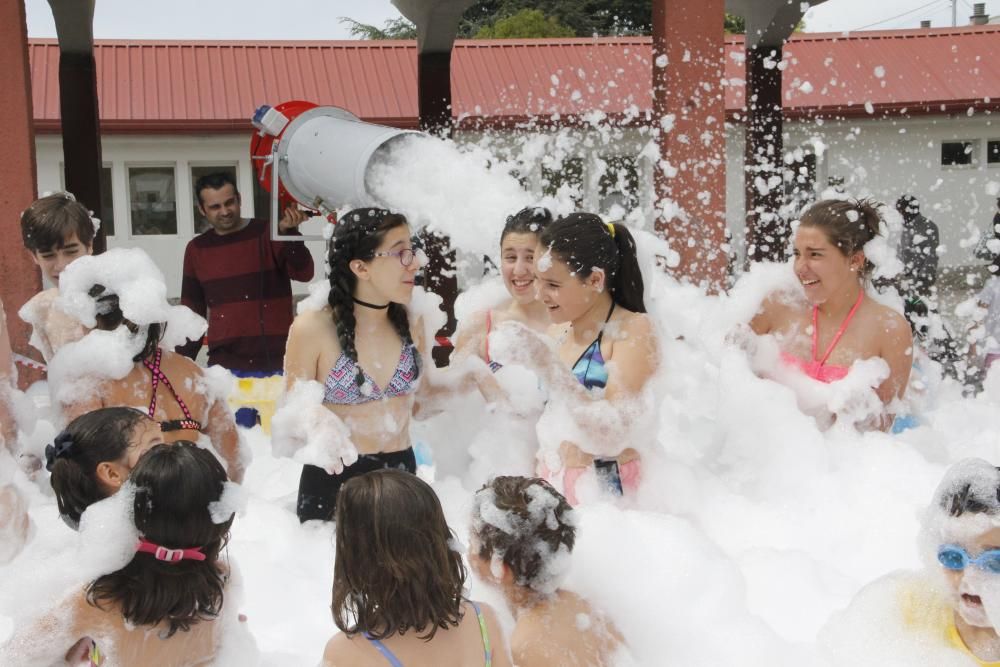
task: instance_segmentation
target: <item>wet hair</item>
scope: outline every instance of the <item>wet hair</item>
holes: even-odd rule
[[[75,418],[56,438],[56,448],[59,452],[49,467],[51,474],[50,480],[60,513],[68,523],[75,525],[79,523],[82,513],[92,504],[106,497],[97,480],[96,469],[101,462],[115,462],[125,458],[131,439],[138,425],[145,421],[153,422],[141,411],[127,407],[110,407],[95,410]]]
[[[71,193],[61,192],[40,198],[23,211],[20,219],[23,244],[26,249],[34,253],[46,252],[64,247],[66,238],[74,232],[81,243],[91,247],[95,234],[94,222],[87,209],[75,199]]]
[[[942,483],[942,489],[938,491],[938,502],[940,507],[952,517],[956,518],[966,514],[977,514],[996,515],[1000,514],[1000,484],[984,486],[973,482],[980,481],[967,475],[962,480],[962,472],[954,473],[957,468],[966,465],[969,461],[962,461],[951,469]],[[989,470],[984,461],[980,462],[984,471]],[[1000,468],[995,468],[996,473],[1000,473]],[[954,475],[956,479],[948,480]]]
[[[216,172],[200,176],[195,183],[194,192],[199,205],[202,205],[201,192],[205,189],[210,189],[217,190],[221,189],[226,185],[232,185],[235,195],[239,198],[239,192],[236,184],[232,176],[226,172]]]
[[[817,201],[801,215],[800,226],[817,228],[824,232],[830,243],[838,248],[846,258],[859,251],[863,251],[865,245],[879,235],[882,219],[878,211],[879,203],[870,199],[848,200],[829,200]],[[875,267],[867,257],[860,273],[862,278],[867,278]]]
[[[135,526],[144,539],[169,549],[200,548],[206,557],[204,561],[185,559],[174,563],[157,560],[153,554],[138,551],[124,568],[98,578],[87,587],[87,599],[91,605],[105,610],[107,604],[116,607],[127,622],[140,626],[154,626],[162,622],[168,623],[167,638],[179,630],[186,631],[199,621],[214,619],[222,610],[225,579],[217,564],[218,556],[227,543],[233,517],[215,524],[208,506],[221,498],[227,478],[225,470],[212,453],[187,440],[178,442],[158,445],[149,450],[132,471],[129,480],[135,491],[133,506]]]
[[[897,199],[895,206],[896,210],[905,217],[908,213],[914,215],[919,213],[919,202],[916,196],[909,194],[904,194]]]
[[[125,318],[120,306],[118,295],[110,292],[102,285],[96,284],[88,291],[89,295],[97,300],[96,328],[105,331],[113,331],[123,324],[133,333],[138,333],[140,326]],[[163,337],[166,327],[166,323],[153,323],[147,326],[146,340],[142,349],[133,359],[134,362],[139,362],[152,356],[158,347]]]
[[[522,209],[516,213],[507,217],[505,225],[502,231],[500,241],[501,245],[508,234],[514,233],[539,235],[553,220],[552,213],[546,207],[530,206]]]
[[[489,561],[498,556],[512,573],[517,584],[541,591],[551,587],[552,570],[546,564],[557,552],[571,553],[575,543],[576,531],[572,508],[563,496],[544,479],[515,476],[500,476],[492,479],[475,494],[473,517],[473,532],[479,545],[478,554],[480,558]]]
[[[336,552],[332,597],[333,618],[338,628],[349,635],[364,633],[378,640],[413,630],[423,639],[432,639],[437,630],[457,626],[462,618],[462,593],[467,574],[461,555],[450,546],[454,538],[446,522],[440,502],[430,486],[413,474],[393,469],[383,469],[350,479],[341,487],[336,504]]]
[[[583,280],[590,276],[594,269],[602,269],[606,277],[606,284],[615,303],[633,312],[646,313],[643,298],[643,280],[639,266],[635,241],[626,226],[621,223],[605,223],[595,214],[578,212],[559,218],[544,228],[540,236],[540,244],[548,249],[555,258],[568,265],[570,269],[579,279]],[[613,225],[614,233],[609,229],[608,224]]]
[[[355,335],[356,329],[354,294],[357,284],[357,277],[350,268],[350,261],[357,259],[369,261],[375,258],[375,252],[389,231],[408,224],[403,215],[376,208],[364,208],[351,210],[339,220],[330,243],[328,255],[330,290],[328,301],[331,308],[339,343],[344,354],[357,365],[356,383],[360,388],[365,382],[364,374],[358,363]],[[406,308],[402,304],[390,303],[387,312],[391,324],[405,345],[413,345]],[[417,373],[419,377],[420,362],[419,353],[414,349]]]

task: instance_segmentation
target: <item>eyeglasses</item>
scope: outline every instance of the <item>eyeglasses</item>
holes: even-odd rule
[[[942,545],[938,551],[938,562],[947,569],[954,571],[961,571],[971,564],[986,572],[1000,574],[1000,549],[996,549],[985,551],[975,558],[971,557],[965,549],[956,545]]]
[[[408,267],[413,263],[415,259],[421,264],[425,264],[427,260],[425,253],[420,249],[405,248],[401,250],[390,252],[375,252],[372,257],[398,257],[400,264],[404,267]]]

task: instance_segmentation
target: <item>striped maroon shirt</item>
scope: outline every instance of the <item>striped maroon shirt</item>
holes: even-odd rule
[[[314,277],[314,263],[303,241],[271,241],[268,221],[253,219],[243,230],[226,235],[220,235],[210,229],[191,240],[185,249],[181,303],[208,320],[208,362],[235,371],[273,373],[281,371],[288,333],[293,317],[291,280],[306,282]],[[203,343],[199,339],[177,348],[180,353],[195,359]],[[296,230],[287,236],[300,235]]]

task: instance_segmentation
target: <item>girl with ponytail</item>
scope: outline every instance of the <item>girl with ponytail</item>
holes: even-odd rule
[[[540,300],[546,307],[553,326],[548,333],[557,341],[554,351],[542,337],[522,326],[507,322],[502,328],[517,329],[516,336],[509,336],[503,351],[509,360],[534,368],[551,396],[545,413],[567,408],[573,420],[574,441],[566,438],[557,444],[543,442],[538,471],[564,493],[571,504],[578,504],[577,483],[583,476],[596,477],[600,487],[616,495],[637,489],[640,475],[640,453],[630,445],[625,430],[634,421],[631,413],[658,366],[658,346],[654,329],[643,302],[643,284],[634,237],[622,223],[606,223],[594,213],[574,213],[556,220],[542,230],[535,254],[535,277]]]
[[[300,313],[291,327],[285,358],[285,375],[289,388],[300,379],[324,384],[324,405],[345,423],[359,456],[357,461],[334,475],[317,466],[305,465],[300,480],[297,509],[300,520],[331,520],[339,488],[347,479],[380,468],[400,468],[415,473],[416,463],[409,436],[409,424],[423,361],[419,352],[424,343],[420,326],[411,327],[406,307],[411,298],[416,274],[423,263],[422,253],[413,247],[410,228],[405,217],[382,209],[366,208],[349,211],[336,225],[329,249],[330,291],[326,308]]]
[[[219,651],[223,633],[220,624],[230,571],[222,557],[234,515],[223,495],[227,481],[226,472],[213,453],[187,440],[154,446],[139,460],[122,492],[132,493],[127,521],[133,521],[138,540],[130,544],[117,526],[110,531],[125,549],[135,549],[122,568],[93,579],[84,589],[72,592],[54,610],[32,623],[16,629],[10,641],[0,649],[0,665],[60,664],[193,666],[211,663]],[[95,530],[108,530],[102,525],[95,525]]]
[[[901,314],[865,296],[865,289],[874,266],[865,254],[865,246],[880,234],[881,218],[877,203],[870,200],[823,200],[811,206],[802,216],[794,237],[794,272],[802,288],[801,298],[792,300],[774,295],[767,298],[749,325],[757,335],[774,334],[780,346],[783,363],[820,382],[829,383],[844,378],[855,361],[877,357],[887,361],[891,374],[875,389],[884,406],[904,395],[912,364],[912,339],[909,325]],[[886,409],[877,425],[884,430],[892,426],[892,417]]]

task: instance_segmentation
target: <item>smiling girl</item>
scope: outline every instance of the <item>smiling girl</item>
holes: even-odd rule
[[[803,290],[804,299],[789,301],[773,295],[767,298],[750,324],[755,334],[774,334],[781,349],[783,362],[820,382],[829,383],[844,378],[855,361],[877,357],[888,363],[889,375],[875,390],[886,408],[879,425],[883,430],[892,424],[887,405],[903,396],[911,369],[912,341],[909,327],[902,315],[866,296],[865,284],[874,267],[865,255],[864,246],[878,235],[881,219],[874,203],[866,200],[855,201],[825,200],[815,204],[803,214],[794,238],[794,272]]]
[[[578,504],[577,484],[581,478],[596,478],[597,486],[617,495],[637,489],[640,475],[639,453],[629,432],[640,416],[635,413],[638,400],[658,367],[658,343],[643,301],[643,283],[633,237],[624,224],[606,223],[593,213],[574,213],[555,221],[543,230],[534,259],[539,296],[553,324],[548,333],[557,341],[553,351],[548,340],[523,326],[507,323],[503,327],[518,328],[504,351],[512,360],[535,370],[550,395],[541,424],[566,408],[573,423],[559,425],[560,442],[539,433],[543,448],[538,473],[563,492],[571,504]]]
[[[371,208],[349,211],[336,226],[329,250],[330,288],[327,307],[299,314],[291,327],[285,358],[285,375],[289,390],[297,381],[316,381],[324,385],[323,405],[346,424],[359,459],[337,474],[330,474],[318,466],[305,465],[300,480],[297,509],[300,521],[332,519],[340,486],[350,478],[376,469],[396,468],[415,473],[416,461],[409,434],[409,425],[421,371],[422,327],[410,326],[406,306],[412,298],[415,277],[422,264],[420,252],[413,247],[410,228],[405,216],[381,209]]]
[[[539,240],[539,235],[552,220],[552,213],[544,207],[527,207],[508,218],[501,234],[501,276],[511,300],[502,308],[485,310],[475,314],[458,334],[455,350],[456,359],[472,352],[485,361],[494,372],[500,368],[500,364],[491,358],[488,337],[495,326],[506,321],[518,321],[536,331],[543,332],[550,326],[547,307],[538,300],[534,270],[535,251]]]

